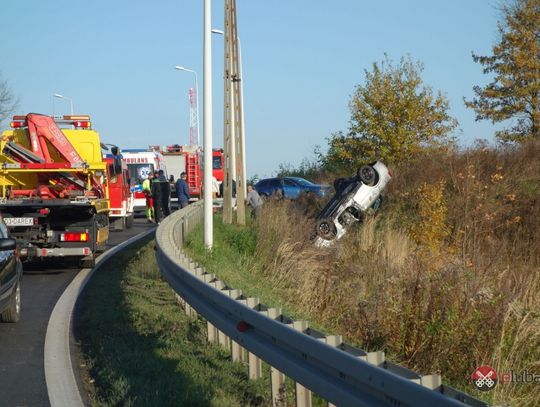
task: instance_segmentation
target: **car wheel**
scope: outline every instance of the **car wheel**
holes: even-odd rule
[[[336,227],[335,227],[334,223],[328,220],[325,219],[318,221],[316,231],[318,236],[326,240],[330,240],[334,239],[337,233]]]
[[[1,315],[2,322],[13,323],[19,321],[20,317],[21,301],[21,297],[20,282],[17,282],[10,302],[9,308],[4,311]]]
[[[364,183],[365,184],[370,186],[375,184],[376,173],[373,167],[372,167],[368,165],[364,165],[358,169],[357,174],[358,179]]]

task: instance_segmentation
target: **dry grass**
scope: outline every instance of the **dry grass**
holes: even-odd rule
[[[262,273],[276,285],[290,290],[290,302],[325,326],[331,327],[352,341],[368,349],[384,349],[392,359],[424,373],[441,372],[446,380],[470,393],[475,393],[467,378],[476,367],[482,364],[493,365],[499,372],[527,370],[532,373],[540,373],[540,276],[540,144],[536,143],[513,149],[493,149],[481,144],[467,151],[440,152],[414,164],[397,168],[381,213],[351,231],[334,247],[325,249],[315,248],[310,241],[314,220],[305,217],[318,212],[309,202],[268,202],[256,223],[257,243],[255,254],[264,266]],[[494,402],[531,407],[540,398],[540,385],[519,383],[499,385],[491,395]]]

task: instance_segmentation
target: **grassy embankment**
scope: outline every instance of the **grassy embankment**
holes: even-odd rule
[[[154,242],[148,240],[130,248],[105,264],[94,276],[80,299],[76,319],[76,330],[87,372],[86,384],[91,406],[232,406],[267,405],[269,397],[269,380],[250,381],[243,366],[230,362],[230,356],[217,345],[210,345],[206,340],[206,324],[199,320],[189,320],[176,303],[170,287],[161,277],[155,259]]]
[[[207,256],[202,246],[201,230],[192,240],[189,249],[193,258],[221,277],[231,286],[260,297],[262,302],[274,306],[283,305],[289,314],[305,317],[330,332],[342,334],[349,341],[369,350],[383,349],[391,360],[423,373],[440,372],[445,382],[492,403],[534,407],[540,399],[540,385],[519,383],[499,384],[492,392],[479,394],[468,380],[473,370],[484,363],[493,366],[499,374],[510,371],[540,374],[540,159],[540,143],[535,143],[512,149],[495,149],[480,145],[470,150],[439,153],[394,169],[394,177],[379,215],[350,231],[335,247],[323,249],[313,247],[309,239],[314,227],[313,215],[319,202],[268,202],[258,220],[246,228],[216,226],[214,254]]]

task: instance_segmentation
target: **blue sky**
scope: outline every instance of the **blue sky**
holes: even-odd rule
[[[238,33],[241,39],[243,61],[247,165],[248,176],[270,176],[282,162],[298,165],[303,158],[312,158],[315,145],[326,146],[326,139],[332,132],[348,130],[350,116],[348,103],[356,85],[363,83],[365,70],[388,55],[394,62],[407,55],[425,64],[423,76],[425,83],[448,97],[452,114],[461,123],[456,135],[464,146],[479,138],[494,140],[494,127],[488,122],[475,122],[474,113],[463,106],[463,97],[472,98],[472,86],[485,84],[489,79],[472,60],[471,52],[487,55],[498,38],[497,28],[500,0],[385,0],[287,1],[237,0]],[[188,89],[194,85],[194,74],[173,70],[177,64],[197,71],[199,80],[201,137],[203,133],[203,61],[202,40],[203,0],[160,0],[156,1],[2,0],[0,32],[0,72],[20,99],[18,113],[69,114],[69,102],[52,97],[55,92],[73,99],[75,113],[92,115],[93,127],[100,132],[104,142],[115,143],[125,148],[146,147],[150,144],[187,144],[189,139]],[[214,147],[222,147],[223,106],[223,37],[213,35],[213,107]],[[223,28],[223,2],[213,0],[214,28]]]

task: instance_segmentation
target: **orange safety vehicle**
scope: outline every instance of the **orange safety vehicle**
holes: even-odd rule
[[[92,129],[89,116],[64,116],[59,118],[31,113],[24,116],[15,116],[11,124],[12,130],[3,131],[0,143],[0,212],[13,237],[17,238],[21,258],[25,261],[53,257],[71,258],[78,259],[82,267],[93,267],[96,252],[104,250],[109,234],[109,201],[104,181],[107,166],[102,157],[100,135]]]

